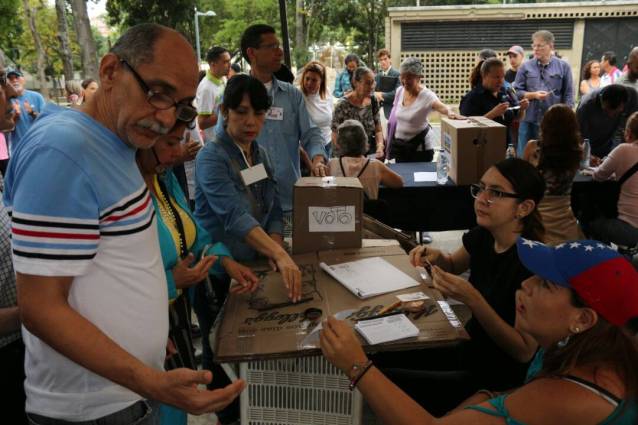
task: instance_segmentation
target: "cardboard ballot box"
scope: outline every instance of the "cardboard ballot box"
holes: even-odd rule
[[[470,117],[465,120],[454,120],[442,117],[441,124],[441,146],[449,153],[450,161],[449,177],[458,185],[468,185],[478,182],[486,170],[497,162],[505,158],[506,148],[506,127],[485,117]]]
[[[298,180],[295,185],[293,195],[293,253],[298,254],[338,248],[361,248],[362,232],[363,190],[361,183],[357,178],[341,177],[305,177]]]

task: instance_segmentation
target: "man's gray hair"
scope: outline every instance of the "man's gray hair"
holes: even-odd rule
[[[126,60],[131,66],[136,67],[142,64],[152,63],[154,59],[154,45],[166,28],[158,24],[152,23],[144,23],[129,28],[116,42],[109,51],[122,59]]]
[[[411,74],[419,76],[423,76],[423,66],[422,62],[418,59],[413,57],[407,57],[400,65],[399,70],[400,74]]]
[[[544,30],[539,30],[532,35],[532,41],[536,39],[541,39],[547,44],[554,45],[555,39],[554,35],[550,31]]]
[[[368,149],[368,137],[361,122],[352,119],[348,119],[338,126],[337,131],[337,146],[338,144],[340,154],[344,156],[357,156],[364,155]]]

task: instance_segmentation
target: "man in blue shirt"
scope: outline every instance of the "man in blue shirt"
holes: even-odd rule
[[[344,60],[345,67],[343,71],[337,77],[335,84],[333,95],[336,99],[340,98],[352,90],[352,85],[351,81],[352,75],[355,69],[361,66],[360,60],[357,54],[351,53],[346,56]]]
[[[12,69],[7,72],[7,79],[17,93],[17,97],[12,101],[15,112],[16,125],[11,134],[11,148],[13,151],[24,135],[44,108],[46,102],[42,96],[37,92],[25,89],[25,80],[21,71],[16,69]]]
[[[523,120],[520,124],[517,151],[517,155],[521,157],[528,141],[538,137],[540,123],[546,110],[551,106],[558,103],[564,103],[574,107],[574,97],[572,72],[568,63],[558,58],[553,54],[554,48],[554,35],[548,31],[542,30],[532,34],[532,46],[534,58],[523,63],[517,73],[514,86],[520,99],[524,98],[530,100],[530,105]]]
[[[312,121],[307,111],[302,93],[292,85],[278,80],[273,75],[281,66],[283,52],[273,27],[261,24],[257,24],[246,29],[241,40],[242,55],[251,64],[251,75],[263,83],[272,98],[272,105],[266,117],[266,122],[256,141],[265,150],[272,162],[279,191],[279,197],[285,223],[289,217],[293,209],[292,201],[293,185],[301,177],[299,148],[300,144],[312,160],[312,171],[314,175],[322,176],[326,174],[326,155],[321,131]]]

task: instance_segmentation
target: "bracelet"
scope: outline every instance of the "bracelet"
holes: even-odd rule
[[[349,386],[349,391],[353,391],[357,384],[366,372],[371,368],[373,364],[371,360],[366,361],[363,365],[356,363],[352,366],[351,370],[357,374],[351,378]]]
[[[485,389],[481,389],[477,391],[477,394],[484,394],[488,396],[488,399],[492,399],[496,397],[496,393],[495,395],[492,391]]]

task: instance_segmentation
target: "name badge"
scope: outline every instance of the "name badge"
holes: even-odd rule
[[[245,186],[249,186],[255,183],[268,178],[266,170],[262,162],[259,164],[254,166],[243,170],[241,170],[241,176]]]
[[[271,107],[267,114],[266,119],[273,120],[282,121],[283,119],[284,112],[282,107],[273,107],[275,106]]]

